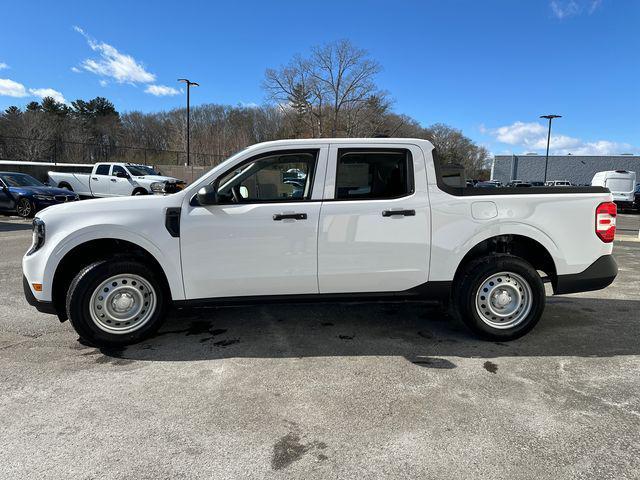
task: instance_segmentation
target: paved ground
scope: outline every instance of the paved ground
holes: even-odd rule
[[[506,344],[477,341],[439,312],[419,304],[281,306],[194,310],[172,315],[158,337],[120,351],[101,351],[78,344],[71,327],[28,307],[21,294],[19,261],[29,242],[29,232],[19,220],[0,220],[0,478],[190,479],[195,478],[406,478],[481,479],[640,478],[640,241],[616,242],[614,252],[620,264],[620,276],[607,291],[551,298],[540,325],[525,338]],[[632,236],[640,216],[620,218]]]

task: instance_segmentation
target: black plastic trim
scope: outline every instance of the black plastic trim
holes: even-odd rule
[[[28,281],[23,274],[23,288],[26,300],[27,300],[28,304],[36,308],[39,312],[48,314],[52,314],[56,315],[58,313],[54,306],[52,302],[40,301],[36,299],[32,292]]]
[[[564,294],[573,293],[603,289],[611,284],[617,276],[618,268],[615,258],[611,255],[603,255],[582,272],[576,274],[558,275],[554,285],[554,294]]]
[[[166,209],[165,222],[165,226],[170,235],[175,238],[180,237],[180,227],[181,207],[170,207]]]
[[[397,292],[370,292],[327,294],[304,294],[282,295],[221,297],[186,300],[177,300],[173,302],[176,307],[183,307],[221,306],[252,305],[286,303],[313,303],[336,302],[366,302],[405,301],[440,301],[448,299],[450,295],[452,282],[446,281],[439,281],[435,282],[428,282],[408,290]]]

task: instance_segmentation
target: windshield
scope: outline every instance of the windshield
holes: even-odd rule
[[[25,174],[12,173],[8,174],[1,174],[0,177],[7,186],[12,187],[42,186],[44,186],[44,184],[32,177]]]
[[[155,171],[152,167],[141,165],[127,165],[127,168],[132,176],[160,175]]]

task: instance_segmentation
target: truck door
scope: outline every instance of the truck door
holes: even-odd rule
[[[122,165],[113,165],[110,180],[110,196],[130,196],[133,190],[131,177],[128,171]]]
[[[411,289],[428,281],[431,223],[424,155],[418,146],[384,144],[372,148],[371,144],[355,145],[351,144],[339,145],[332,144],[330,148],[325,191],[320,218],[318,245],[318,276],[320,293],[373,292],[397,292]]]
[[[317,294],[317,248],[318,226],[328,145],[310,146],[303,148],[267,150],[240,161],[217,178],[214,183],[218,185],[218,204],[202,206],[191,202],[183,207],[180,230],[180,240],[184,287],[188,299],[299,294]]]
[[[97,164],[89,179],[91,194],[96,197],[105,197],[110,196],[110,164]]]

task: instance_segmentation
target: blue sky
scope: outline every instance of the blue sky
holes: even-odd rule
[[[202,85],[192,92],[192,103],[260,104],[266,100],[261,85],[265,69],[286,63],[295,53],[307,53],[312,46],[347,37],[384,66],[376,81],[395,99],[394,110],[412,116],[426,126],[439,121],[456,127],[494,153],[543,151],[547,130],[538,115],[553,112],[564,116],[554,123],[553,150],[559,153],[640,153],[640,2],[633,0],[513,0],[369,1],[322,1],[148,2],[114,1],[3,2],[0,50],[0,108],[27,103],[49,93],[69,101],[104,96],[112,100],[120,111],[140,110],[146,112],[180,107],[185,102],[176,78],[186,76]]]

